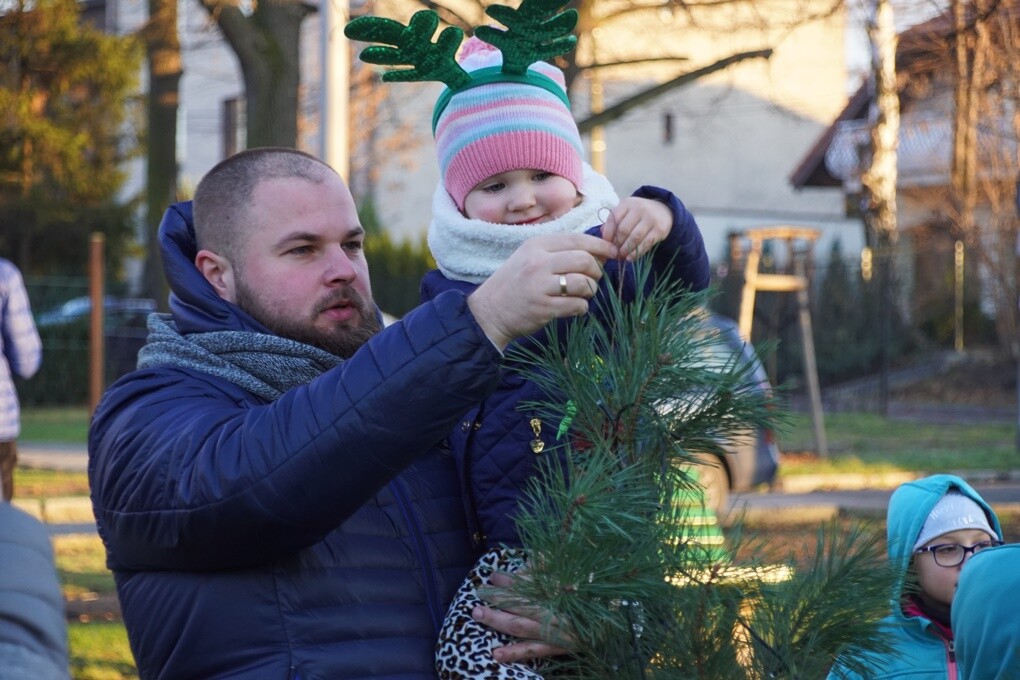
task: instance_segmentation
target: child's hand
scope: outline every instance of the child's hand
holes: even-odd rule
[[[623,198],[611,212],[602,229],[603,239],[611,242],[619,248],[620,257],[632,261],[649,250],[652,246],[666,238],[672,228],[673,218],[672,212],[668,206],[656,200],[631,196]]]

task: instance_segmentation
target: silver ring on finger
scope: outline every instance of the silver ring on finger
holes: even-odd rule
[[[560,296],[568,296],[567,283],[567,278],[565,274],[561,274],[559,277],[559,292]]]

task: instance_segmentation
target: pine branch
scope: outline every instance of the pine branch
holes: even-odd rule
[[[888,637],[881,632],[878,622],[888,612],[890,596],[897,578],[896,571],[886,560],[879,533],[862,524],[855,524],[843,531],[835,522],[819,530],[817,551],[809,567],[798,571],[789,581],[776,585],[755,609],[750,626],[765,632],[773,653],[757,655],[762,671],[780,678],[823,677],[838,654],[845,665],[863,675],[867,674],[864,660],[867,654],[889,652]]]
[[[578,651],[571,665],[578,677],[639,678],[668,672],[661,660],[679,656],[669,649],[690,598],[712,604],[713,614],[705,618],[715,624],[699,629],[716,644],[723,636],[717,626],[726,621],[732,633],[732,615],[695,587],[678,588],[673,582],[676,575],[716,573],[715,556],[690,540],[691,521],[673,502],[678,492],[695,489],[695,482],[681,467],[710,444],[717,447],[731,425],[745,429],[775,417],[754,391],[735,387],[747,381],[748,368],[735,360],[716,367],[704,364],[712,343],[722,345],[722,338],[706,333],[699,317],[708,294],[691,294],[673,282],[651,282],[647,260],[633,272],[637,289],[650,291],[645,297],[627,301],[610,289],[598,300],[602,318],[594,314],[567,326],[550,326],[548,344],[517,347],[507,356],[549,396],[545,401],[523,405],[553,422],[569,421],[568,435],[560,446],[568,461],[565,475],[552,456],[543,459],[551,464],[535,480],[517,524],[532,563],[526,579],[519,580],[514,592],[525,601],[554,612],[557,620],[570,622],[576,633]],[[677,432],[688,441],[677,442]]]
[[[773,395],[753,385],[753,367],[725,348],[724,340],[698,320],[710,294],[691,294],[675,283],[652,281],[647,259],[628,274],[646,295],[627,300],[611,281],[596,299],[598,314],[547,328],[548,342],[516,345],[507,353],[508,365],[539,386],[547,398],[523,406],[560,425],[561,438],[543,458],[516,521],[529,561],[527,575],[516,578],[511,592],[519,605],[539,608],[574,632],[574,654],[559,666],[556,677],[585,679],[747,680],[760,677],[821,678],[839,652],[853,660],[882,646],[875,617],[887,607],[889,592],[874,541],[860,532],[824,537],[812,564],[801,570],[755,562],[735,564],[742,532],[731,529],[727,551],[711,550],[697,541],[698,514],[676,499],[701,490],[687,468],[699,452],[722,449],[722,443],[759,426],[775,427],[785,418]]]

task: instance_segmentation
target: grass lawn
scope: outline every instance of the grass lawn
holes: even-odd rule
[[[949,424],[921,423],[889,420],[875,414],[853,413],[838,413],[825,415],[825,427],[830,457],[827,461],[797,454],[814,451],[813,427],[809,414],[792,414],[790,429],[778,436],[779,449],[785,453],[781,469],[781,475],[793,475],[806,473],[903,471],[938,472],[957,470],[1004,470],[1020,468],[1020,456],[1015,449],[1016,427],[1011,423]]]
[[[53,536],[53,543],[58,573],[61,580],[65,599],[90,601],[99,596],[111,596],[116,594],[112,574],[107,570],[105,562],[105,550],[97,534],[69,534]]]
[[[800,472],[910,470],[919,471],[959,469],[990,469],[1001,470],[1020,467],[1020,459],[1015,450],[1015,425],[1010,423],[952,424],[923,423],[889,420],[875,414],[861,413],[834,413],[825,415],[825,426],[831,461],[816,461],[791,455],[784,465],[786,475]],[[21,441],[86,443],[89,416],[85,408],[28,408],[23,411]],[[791,454],[814,450],[811,417],[804,413],[792,413],[789,429],[778,436],[781,451]],[[27,475],[20,484],[29,483]]]
[[[120,622],[92,621],[86,623],[74,622],[69,624],[68,629],[71,658],[70,670],[73,680],[137,680],[138,675],[129,646],[124,626]]]
[[[20,440],[53,443],[86,443],[89,420],[88,410],[84,407],[58,407],[34,408],[29,406],[22,409],[21,418],[21,431]]]
[[[105,552],[99,537],[93,534],[55,535],[53,542],[56,564],[71,618],[68,627],[71,673],[74,680],[125,680],[138,678],[124,627],[120,620],[113,578],[105,565]]]
[[[29,468],[18,466],[15,470],[15,485],[17,498],[47,498],[63,496],[88,496],[89,492],[87,474],[82,472]]]

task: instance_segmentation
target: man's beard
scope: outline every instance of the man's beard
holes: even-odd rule
[[[350,357],[374,335],[381,329],[374,308],[370,307],[355,289],[346,285],[320,300],[314,309],[314,316],[304,322],[283,318],[268,309],[259,296],[241,280],[236,280],[236,304],[276,335],[313,346],[345,359]],[[315,326],[315,322],[321,312],[340,303],[344,302],[358,310],[359,324],[353,328],[338,324],[326,330]]]

